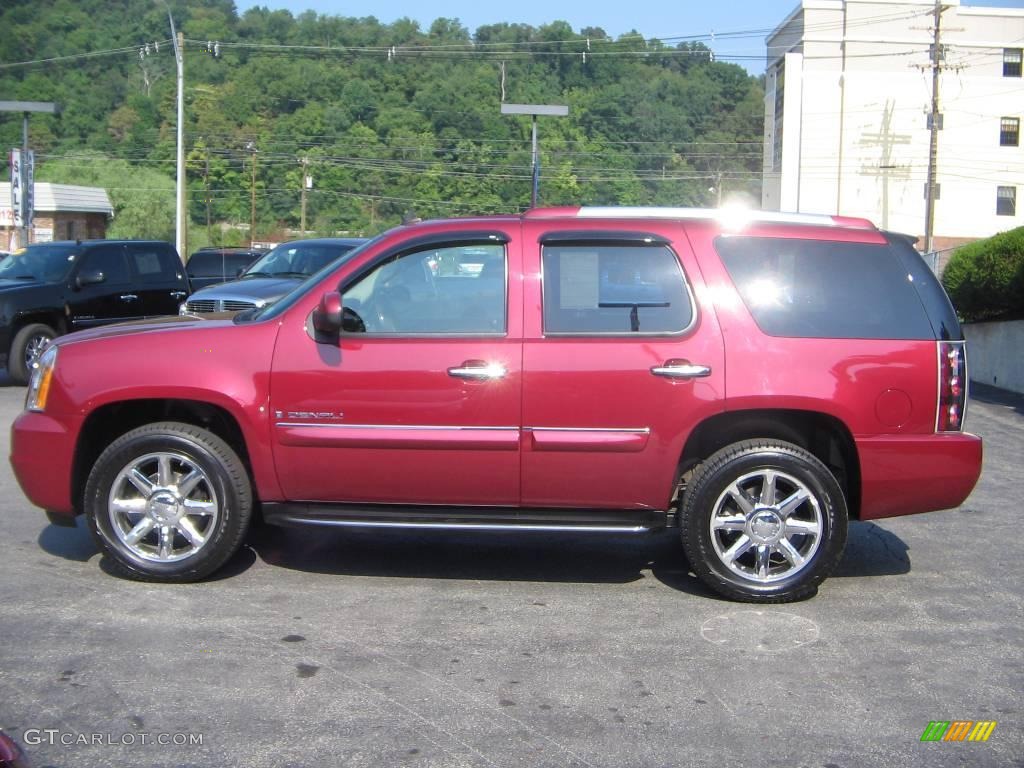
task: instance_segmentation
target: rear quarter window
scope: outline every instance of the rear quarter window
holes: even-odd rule
[[[759,328],[768,335],[783,337],[934,340],[933,329],[903,261],[889,244],[872,244],[780,238],[719,237],[715,245],[725,267]]]

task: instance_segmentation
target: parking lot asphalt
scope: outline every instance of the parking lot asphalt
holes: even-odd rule
[[[257,530],[221,575],[196,585],[147,585],[109,576],[81,520],[75,529],[53,527],[25,500],[7,464],[0,471],[0,728],[25,749],[32,767],[113,766],[394,766],[539,767],[786,766],[1024,766],[1024,589],[1019,548],[1024,482],[1024,399],[977,391],[968,414],[968,428],[986,438],[985,470],[976,491],[960,509],[852,526],[844,561],[815,598],[793,605],[759,607],[724,602],[705,590],[690,573],[674,532],[636,537]],[[987,742],[921,742],[929,721],[996,721]],[[10,424],[21,408],[25,389],[0,383],[0,423]],[[0,449],[9,455],[9,430],[3,430]]]

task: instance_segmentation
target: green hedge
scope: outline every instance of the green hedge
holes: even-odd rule
[[[960,316],[966,321],[976,321],[1024,318],[1024,226],[962,247],[955,252],[943,274],[942,281]]]

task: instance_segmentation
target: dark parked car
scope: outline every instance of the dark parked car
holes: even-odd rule
[[[322,238],[293,241],[279,245],[250,266],[236,280],[196,291],[181,308],[181,314],[209,313],[227,311],[238,311],[261,307],[281,297],[312,274],[366,242],[363,238]]]
[[[193,253],[186,264],[186,269],[191,289],[194,292],[206,287],[237,279],[247,267],[268,252],[263,249],[231,248],[204,248]]]
[[[189,288],[184,269],[173,246],[166,242],[98,240],[58,242],[31,245],[0,259],[0,364],[6,364],[11,380],[23,384],[27,382],[31,363],[52,339],[65,333],[109,323],[177,313],[179,303],[188,296]]]

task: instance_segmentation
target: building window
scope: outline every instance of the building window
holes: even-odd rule
[[[1018,48],[1003,48],[1003,77],[1022,77],[1022,53],[1024,53],[1024,49]]]
[[[1020,121],[1019,118],[1003,117],[1000,123],[1000,146],[1019,146]]]
[[[1010,186],[1001,186],[997,188],[997,215],[1006,216],[1016,216],[1016,187]]]

